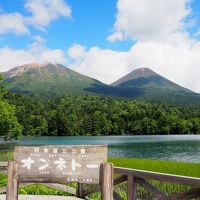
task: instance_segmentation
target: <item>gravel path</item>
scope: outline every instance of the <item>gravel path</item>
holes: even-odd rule
[[[81,200],[80,198],[74,197],[69,197],[59,196],[55,196],[47,195],[49,196],[43,195],[19,195],[19,200]],[[0,195],[0,200],[6,200],[6,196],[4,195]]]

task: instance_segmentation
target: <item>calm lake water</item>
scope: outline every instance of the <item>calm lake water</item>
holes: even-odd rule
[[[65,137],[24,137],[19,141],[15,142],[15,144],[7,144],[6,146],[0,138],[0,152],[3,150],[14,147],[14,145],[46,145],[77,144],[108,144],[109,150],[109,156],[116,157],[131,157],[152,159],[167,160],[181,161],[188,162],[200,162],[200,135],[175,135],[171,136],[87,136]]]

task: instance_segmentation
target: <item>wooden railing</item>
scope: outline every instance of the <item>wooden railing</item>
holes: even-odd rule
[[[126,176],[127,186],[127,194],[128,200],[133,200],[137,199],[137,197],[136,190],[138,184],[153,195],[155,199],[164,200],[186,200],[195,198],[200,197],[200,178],[189,177],[185,176],[181,176],[169,174],[159,173],[141,170],[130,169],[124,168],[115,167],[114,169],[114,173],[119,174],[123,177]],[[171,196],[166,196],[168,195],[158,189],[146,180],[157,180],[163,182],[167,182],[176,184],[180,184],[187,185],[193,187],[192,189],[186,192],[175,194]]]
[[[122,183],[127,182],[126,186],[127,188],[127,200],[137,200],[137,192],[136,192],[138,185],[143,188],[147,191],[152,195],[154,199],[165,200],[187,200],[196,198],[200,196],[200,178],[189,177],[185,176],[172,175],[172,174],[159,173],[148,171],[132,169],[126,168],[114,167],[114,173],[116,175],[113,181],[114,186],[118,185]],[[96,186],[88,189],[84,184],[79,183],[77,189],[60,184],[56,183],[44,183],[44,185],[66,192],[70,193],[79,197],[85,198],[87,196],[97,192],[101,191],[101,185]],[[165,192],[161,191],[149,182],[149,180],[155,180],[163,182],[167,182],[175,184],[181,184],[191,186],[190,191],[182,192],[169,196]],[[118,200],[124,200],[114,189],[113,195],[113,199]],[[7,168],[8,164],[7,162],[0,162],[0,169]],[[6,187],[2,187],[4,188],[0,188],[0,193],[6,193]],[[21,186],[25,185],[29,185],[32,183],[28,183],[24,184],[20,184]]]

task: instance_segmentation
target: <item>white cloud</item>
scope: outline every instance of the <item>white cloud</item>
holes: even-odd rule
[[[186,36],[184,41],[183,39],[181,44],[178,40],[174,46],[174,37],[172,42],[150,41],[142,41],[138,42],[128,51],[124,52],[114,51],[107,49],[101,49],[97,47],[94,47],[85,52],[83,57],[81,59],[77,59],[76,62],[71,65],[71,67],[79,72],[95,78],[102,81],[106,83],[111,83],[125,75],[131,71],[140,67],[148,67],[156,72],[177,83],[183,86],[191,89],[195,91],[200,92],[200,81],[199,77],[200,71],[200,43],[198,42],[194,43],[194,41],[189,39]]]
[[[50,63],[48,62],[55,63],[61,63],[65,64],[66,63],[66,59],[65,55],[63,51],[59,49],[50,49],[45,46],[45,41],[41,39],[43,38],[37,37],[36,38],[35,42],[34,42],[26,48],[24,49],[13,49],[9,47],[0,48],[0,72],[6,71],[14,67],[25,64],[34,62],[45,63]]]
[[[131,39],[135,41],[135,44],[127,51],[123,52],[108,50],[109,49],[92,48],[85,52],[85,57],[71,65],[80,72],[96,78],[106,83],[110,83],[120,78],[136,68],[143,67],[148,67],[169,79],[183,86],[191,89],[200,93],[200,81],[199,77],[200,71],[200,42],[191,37],[185,29],[194,24],[194,19],[190,19],[190,21],[186,21],[186,19],[192,11],[189,4],[192,0],[181,0],[177,1],[171,0],[130,0],[118,0],[116,21],[113,27],[113,33],[107,38],[111,43],[117,40],[122,41],[126,39]]]
[[[19,13],[12,13],[8,14],[1,14],[0,17],[0,34],[7,33],[5,32],[10,32],[18,34],[25,34],[29,33],[29,31],[27,27],[23,16]]]
[[[30,16],[26,15],[23,15],[17,12],[11,13],[6,13],[0,14],[0,34],[8,33],[9,32],[17,34],[25,34],[29,33],[29,26],[32,26],[41,30],[45,30],[45,28],[49,26],[50,23],[54,20],[58,19],[59,17],[63,17],[70,18],[71,16],[71,9],[67,3],[63,0],[26,0],[25,3],[25,10],[32,14]]]
[[[184,19],[192,12],[188,5],[189,0],[180,0],[176,1],[172,0],[118,0],[118,11],[116,21],[114,25],[113,34],[108,37],[108,40],[112,42],[118,40],[122,41],[128,38],[135,40],[135,44],[127,51],[117,51],[95,47],[88,49],[84,46],[79,44],[75,44],[70,47],[67,52],[68,57],[59,49],[50,49],[46,47],[44,39],[38,36],[35,37],[35,42],[24,49],[14,49],[6,47],[0,49],[0,64],[4,63],[0,67],[0,71],[4,71],[21,64],[32,62],[54,62],[66,64],[68,58],[73,60],[69,67],[82,73],[100,80],[106,83],[111,83],[125,75],[129,72],[140,67],[148,67],[169,79],[179,84],[195,91],[200,92],[200,81],[199,77],[200,71],[200,42],[191,37],[184,27],[188,26]],[[33,16],[38,16],[38,18],[33,17],[29,23],[40,28],[45,28],[50,22],[46,17],[47,14],[53,20],[60,16],[64,16],[64,10],[59,14],[52,15],[51,11],[44,12],[44,16],[37,14],[40,11],[34,11],[35,6],[31,6],[30,10]],[[29,2],[41,2],[40,0],[32,1]],[[43,19],[40,23],[39,17]],[[1,22],[0,29],[1,31]]]
[[[52,21],[60,17],[67,17],[67,18],[71,17],[71,10],[68,4],[63,0],[27,0],[25,4],[25,6],[26,10],[32,14],[32,16],[26,18],[27,23],[35,26],[41,28],[47,27],[50,23]]]
[[[117,31],[115,32],[109,36],[107,38],[108,41],[113,42],[117,40],[122,41],[125,39],[123,33],[121,31]]]
[[[199,77],[200,71],[200,60],[199,56],[200,52],[200,43],[198,42],[194,43],[194,42],[188,39],[189,40],[182,40],[182,44],[176,45],[171,44],[167,42],[161,42],[149,41],[137,42],[131,49],[128,53],[129,55],[127,59],[127,68],[130,72],[133,68],[144,67],[148,67],[152,69],[161,74],[167,78],[181,85],[191,89],[195,91],[200,92],[200,81]]]
[[[73,46],[69,48],[68,53],[69,56],[73,59],[80,59],[84,57],[86,47],[82,45],[78,44],[74,44]]]
[[[192,10],[188,7],[188,3],[192,0],[150,0],[152,1],[146,0],[118,0],[117,7],[118,12],[116,17],[116,21],[113,28],[114,31],[112,35],[108,37],[108,40],[112,42],[116,40],[121,40],[127,38],[138,40],[145,40],[160,39],[167,36],[172,33],[178,31],[183,30],[185,25],[184,20]]]
[[[122,52],[114,51],[107,49],[101,49],[97,47],[94,47],[85,52],[84,55],[81,59],[77,59],[76,62],[71,65],[71,67],[79,72],[87,75],[107,83],[123,74],[123,72],[126,72],[126,53]]]

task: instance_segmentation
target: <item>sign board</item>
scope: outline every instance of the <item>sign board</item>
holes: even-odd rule
[[[99,183],[100,171],[100,164],[107,161],[107,146],[103,145],[51,145],[49,146],[40,146],[28,147],[20,146],[15,148],[14,155],[14,160],[18,162],[18,175],[19,181],[24,182],[69,182],[94,183]]]

